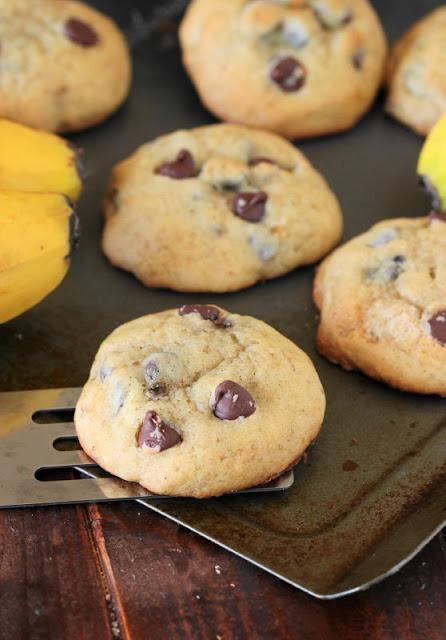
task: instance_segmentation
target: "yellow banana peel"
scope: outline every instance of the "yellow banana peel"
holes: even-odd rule
[[[82,187],[81,165],[78,151],[66,140],[54,134],[41,130],[37,130],[6,119],[0,119],[0,147],[2,151],[0,155],[0,190],[7,189],[36,192],[50,192],[64,194],[74,202],[78,200]]]
[[[424,143],[419,156],[417,167],[417,172],[420,182],[426,191],[431,200],[432,206],[436,211],[446,211],[446,114],[444,114],[433,128],[427,137]]]
[[[78,241],[78,224],[77,217],[68,199],[63,194],[47,193],[38,193],[9,190],[0,192],[0,323],[5,322],[32,307],[58,286],[68,270],[71,254]]]

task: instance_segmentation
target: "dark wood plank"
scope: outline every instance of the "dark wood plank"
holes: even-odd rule
[[[106,584],[102,579],[86,519],[85,507],[74,506],[32,509],[16,509],[0,510],[0,639],[5,640],[59,640],[70,640],[109,639],[113,637]]]
[[[130,503],[90,508],[90,516],[117,613],[123,638],[157,638],[232,639],[299,638],[319,640],[357,640],[361,638],[420,640],[444,640],[446,627],[445,551],[439,536],[415,559],[400,572],[367,591],[334,601],[316,600],[228,552],[143,507]]]
[[[446,556],[443,536],[439,535],[415,558],[399,572],[368,591],[336,602],[327,603],[327,610],[331,626],[336,632],[335,637],[347,640],[356,640],[360,638],[371,638],[378,640],[389,640],[393,639],[416,640],[424,638],[431,640],[444,640],[446,634]]]

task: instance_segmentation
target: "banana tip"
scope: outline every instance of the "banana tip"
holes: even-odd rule
[[[65,258],[70,259],[73,254],[77,249],[79,245],[80,241],[81,230],[80,226],[80,222],[79,218],[74,210],[69,217],[69,252]]]
[[[439,191],[438,190],[431,181],[428,176],[424,175],[418,175],[418,181],[420,185],[423,189],[429,198],[431,202],[432,206],[435,211],[442,211],[442,205]]]

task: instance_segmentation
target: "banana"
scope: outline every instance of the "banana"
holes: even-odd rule
[[[62,280],[68,269],[72,252],[77,245],[79,234],[78,219],[68,199],[63,194],[25,192],[9,190],[0,192],[0,323],[5,322],[35,305],[54,289]]]
[[[424,143],[419,156],[417,167],[417,172],[420,183],[426,191],[431,200],[433,208],[437,211],[446,211],[446,113],[438,121],[427,137]]]
[[[0,159],[0,190],[10,189],[23,191],[60,193],[65,195],[75,202],[79,199],[82,187],[82,170],[78,151],[66,140],[54,134],[28,127],[9,120],[0,118],[0,147],[2,151]]]

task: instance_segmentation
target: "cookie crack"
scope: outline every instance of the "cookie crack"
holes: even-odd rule
[[[199,374],[186,385],[181,387],[178,389],[182,394],[188,404],[197,410],[199,409],[196,402],[191,398],[191,393],[195,384],[203,377],[210,374],[218,369],[223,362],[230,366],[239,359],[241,355],[247,351],[247,347],[241,344],[237,341],[238,346],[240,347],[236,354],[232,358],[228,359],[224,355],[219,362],[205,371],[200,372]]]
[[[222,356],[218,363],[215,364],[211,367],[205,371],[200,371],[188,384],[180,388],[184,391],[188,391],[195,385],[197,381],[203,377],[208,375],[218,369],[223,362],[230,366],[240,358],[241,354],[245,352],[247,348],[242,345],[238,344],[240,348],[234,356],[229,359],[225,356]]]

